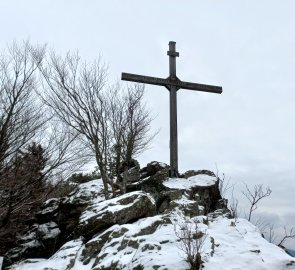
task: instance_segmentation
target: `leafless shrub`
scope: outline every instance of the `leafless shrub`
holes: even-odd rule
[[[58,198],[63,197],[68,195],[73,191],[75,190],[76,186],[76,185],[68,181],[64,182],[64,181],[58,183],[53,185],[54,186],[49,185],[49,189],[50,188],[53,190],[49,193],[48,198]]]
[[[283,246],[284,242],[289,239],[295,239],[295,232],[294,227],[293,227],[288,230],[286,226],[284,226],[284,235],[280,241],[279,240],[278,246]]]
[[[199,224],[197,219],[192,219],[192,220],[185,218],[184,220],[176,224],[174,228],[176,236],[179,240],[179,249],[185,253],[186,259],[190,266],[190,270],[196,270],[201,269],[202,260],[201,256],[203,251],[203,247],[206,239],[206,235],[199,229]]]
[[[252,219],[252,221],[251,222],[259,229],[262,234],[264,234],[268,227],[269,226],[265,219],[261,218],[263,217],[257,217],[259,218]]]
[[[265,229],[263,234],[264,234],[267,240],[271,243],[275,244],[284,249],[284,243],[288,240],[295,239],[295,234],[294,227],[292,227],[288,229],[286,226],[282,227],[279,226],[275,228],[275,225],[273,224],[268,224],[266,229]],[[279,235],[281,231],[282,228],[284,232],[280,238]]]

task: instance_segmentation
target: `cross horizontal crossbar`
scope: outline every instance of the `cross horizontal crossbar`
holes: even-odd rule
[[[122,75],[121,79],[127,81],[131,81],[141,83],[142,83],[165,86],[169,88],[169,86],[174,86],[178,88],[200,91],[205,92],[216,93],[221,94],[222,92],[222,87],[195,83],[187,82],[179,80],[178,78],[172,79],[169,77],[166,79],[154,77],[140,75],[128,73],[122,73]]]

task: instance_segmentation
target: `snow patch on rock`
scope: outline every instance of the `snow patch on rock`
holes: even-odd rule
[[[197,175],[193,176],[188,178],[189,179],[179,178],[170,178],[167,180],[163,182],[163,185],[169,188],[174,189],[179,189],[184,190],[189,189],[193,187],[203,187],[215,185],[217,180],[216,177],[211,176],[207,175]]]
[[[19,264],[12,266],[11,270],[46,270],[44,269],[61,270],[71,269],[74,265],[77,258],[78,251],[82,248],[83,243],[81,239],[77,239],[68,242],[61,247],[55,254],[48,259],[28,259],[19,263]],[[81,270],[88,268],[80,268]]]
[[[94,199],[91,203],[82,214],[80,218],[80,224],[83,223],[87,223],[87,221],[95,216],[100,216],[105,215],[103,214],[107,212],[109,213],[113,213],[113,214],[126,208],[130,208],[133,205],[143,197],[148,197],[153,204],[155,204],[155,202],[153,198],[148,194],[144,192],[138,191],[134,191],[136,192],[127,193],[109,200],[104,200],[102,201],[100,197]],[[122,203],[124,200],[129,198],[130,196],[134,196],[135,200],[130,202],[126,204]]]

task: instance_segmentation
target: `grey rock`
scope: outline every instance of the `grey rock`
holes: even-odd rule
[[[6,256],[11,262],[19,260],[20,258],[35,257],[33,258],[47,257],[51,256],[54,252],[56,243],[58,243],[60,234],[61,232],[57,224],[51,221],[47,223],[41,224],[34,224],[26,234],[22,236],[18,239],[18,246],[12,249],[7,252]]]
[[[184,173],[181,177],[186,178],[188,178],[192,176],[203,174],[203,175],[207,175],[215,177],[217,175],[213,174],[215,173],[209,170],[188,170],[188,171]]]
[[[95,203],[95,202],[87,207],[80,218],[80,221],[76,233],[81,235],[88,239],[101,231],[110,227],[115,224],[122,224],[137,220],[141,218],[151,216],[156,213],[156,208],[154,200],[151,196],[144,192],[137,191],[137,192],[128,193],[106,201]]]
[[[166,170],[168,173],[169,167],[167,164],[155,161],[151,161],[153,162],[148,163],[146,167],[142,168],[140,171],[140,178],[143,179],[147,177],[153,176],[154,175],[158,172],[164,170]]]

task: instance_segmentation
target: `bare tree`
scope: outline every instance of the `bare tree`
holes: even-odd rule
[[[82,63],[78,54],[72,54],[68,53],[64,59],[53,54],[51,56],[48,65],[41,67],[41,71],[45,80],[45,93],[44,100],[47,105],[53,109],[58,118],[71,128],[73,132],[76,132],[80,141],[90,153],[94,156],[104,184],[105,198],[109,197],[108,183],[113,185],[112,178],[110,172],[110,167],[115,167],[116,175],[119,175],[118,169],[123,160],[129,161],[136,154],[143,150],[147,145],[150,140],[148,133],[151,120],[148,116],[147,112],[142,104],[143,89],[138,87],[129,88],[126,94],[121,93],[122,89],[119,86],[111,88],[106,85],[107,75],[107,70],[100,60],[96,60],[92,64]]]
[[[265,190],[264,192],[263,187],[263,185],[262,184],[253,186],[255,187],[251,191],[248,186],[245,184],[246,191],[242,191],[242,193],[247,199],[250,203],[250,205],[248,217],[248,221],[251,221],[251,219],[253,212],[257,209],[258,205],[258,202],[264,198],[270,196],[271,192],[272,192],[270,188],[268,186]]]
[[[80,168],[89,161],[89,157],[85,156],[83,149],[83,145],[76,142],[77,134],[71,132],[71,130],[63,123],[56,119],[51,115],[44,128],[44,132],[38,136],[36,141],[43,146],[45,150],[44,154],[47,160],[46,166],[43,171],[43,177],[49,179],[53,180],[53,187],[60,182],[68,178],[73,172]]]
[[[1,209],[0,224],[1,228],[7,224],[11,215],[16,209],[15,203],[24,200],[15,199],[17,194],[21,196],[23,195],[15,184],[10,172],[10,177],[7,177],[7,172],[12,165],[16,168],[17,164],[16,160],[20,152],[34,139],[36,135],[43,127],[45,120],[42,114],[43,113],[42,104],[36,104],[34,93],[37,86],[36,72],[44,57],[44,47],[32,47],[29,42],[25,42],[21,45],[14,43],[3,52],[0,58],[0,171]]]
[[[80,57],[76,54],[72,55],[68,54],[64,59],[53,54],[50,59],[48,65],[42,67],[41,71],[46,82],[45,87],[46,93],[44,97],[44,103],[53,109],[58,118],[71,128],[75,132],[79,135],[80,142],[88,149],[95,154],[95,158],[103,179],[106,198],[108,197],[108,177],[106,173],[107,159],[108,155],[107,151],[110,144],[109,128],[106,124],[106,119],[109,109],[102,95],[102,91],[106,83],[106,68],[101,65],[99,60],[94,62],[91,66],[80,63]]]
[[[49,193],[54,189],[54,185],[47,186],[47,180],[60,175],[60,169],[73,161],[77,152],[73,151],[73,135],[61,131],[57,122],[52,121],[52,117],[46,110],[36,93],[38,86],[37,72],[44,58],[45,47],[31,46],[28,41],[22,44],[13,43],[0,57],[0,227],[1,231],[0,238],[0,253],[4,253],[14,241],[16,234],[24,230],[26,219],[30,218],[38,208],[46,199]]]
[[[27,42],[20,46],[14,42],[0,58],[0,172],[8,161],[10,161],[17,151],[33,139],[37,132],[43,125],[45,120],[42,116],[42,105],[35,102],[34,91],[37,87],[36,72],[44,57],[44,47],[33,47]]]
[[[128,170],[132,165],[133,158],[145,150],[156,133],[148,136],[150,129],[150,124],[152,119],[148,110],[146,110],[145,106],[142,102],[144,93],[144,86],[136,84],[131,87],[129,86],[126,93],[121,91],[123,90],[118,85],[110,91],[109,99],[108,99],[110,107],[110,113],[111,135],[113,139],[113,143],[111,149],[111,155],[113,159],[110,166],[113,167],[114,175],[118,181],[117,181],[122,193],[126,193],[126,187],[128,176]]]

